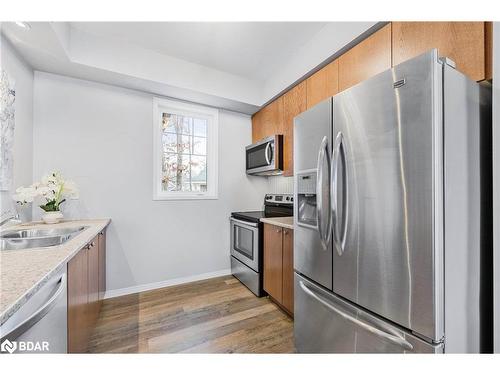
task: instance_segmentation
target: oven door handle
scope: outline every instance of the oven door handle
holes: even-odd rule
[[[248,222],[231,217],[230,220],[232,222],[234,222],[243,225],[256,228],[258,227],[258,223]]]

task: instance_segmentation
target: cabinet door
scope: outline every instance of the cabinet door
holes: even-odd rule
[[[294,279],[293,256],[293,230],[289,229],[283,229],[283,274],[283,283],[282,304],[289,312],[293,314],[294,310]]]
[[[264,290],[279,303],[282,303],[282,260],[283,256],[282,247],[282,228],[273,225],[265,224],[264,225]]]
[[[68,328],[68,353],[84,353],[87,349],[87,344],[89,336],[89,331],[86,322],[88,319],[88,263],[87,248],[83,248],[68,262],[67,269],[68,284],[67,288],[68,310],[67,326]]]
[[[98,237],[95,237],[91,242],[89,246],[88,253],[88,299],[89,329],[92,330],[98,317],[100,309],[99,294],[99,244]]]
[[[437,48],[440,56],[447,56],[456,63],[457,69],[476,81],[482,80],[486,78],[485,43],[485,32],[488,25],[483,22],[392,22],[392,30],[393,66],[421,54],[433,48]]]
[[[106,289],[106,233],[104,229],[98,236],[98,241],[99,263],[98,277],[99,281],[99,300],[103,300]]]
[[[284,145],[283,149],[284,169],[284,176],[293,176],[293,123],[294,117],[306,110],[306,82],[302,82],[283,95],[283,100],[284,118],[283,125]]]
[[[342,91],[354,85],[379,73],[391,68],[391,24],[388,24],[349,50],[338,59],[339,63],[339,91]]]
[[[264,132],[262,118],[262,110],[259,111],[252,116],[252,142],[254,143],[258,141],[263,138],[264,138]]]
[[[327,98],[336,94],[339,92],[339,81],[338,60],[335,60],[311,76],[306,80],[307,88],[307,109],[308,109]]]
[[[252,121],[252,137],[254,143],[268,136],[279,134],[283,134],[283,97],[280,97],[266,106],[253,116]]]

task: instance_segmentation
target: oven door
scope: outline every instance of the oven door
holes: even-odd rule
[[[259,272],[259,227],[257,223],[248,222],[232,218],[230,220],[230,232],[231,240],[230,244],[231,248],[231,255],[252,269],[256,272]]]

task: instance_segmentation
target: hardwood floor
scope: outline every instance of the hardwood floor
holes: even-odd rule
[[[293,321],[267,298],[257,298],[232,275],[104,300],[97,326],[92,335],[88,352],[97,353],[279,353],[291,353],[295,352],[293,338]]]

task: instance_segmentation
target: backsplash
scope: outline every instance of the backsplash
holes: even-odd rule
[[[268,176],[268,182],[267,193],[274,194],[293,194],[293,177],[275,176]]]

